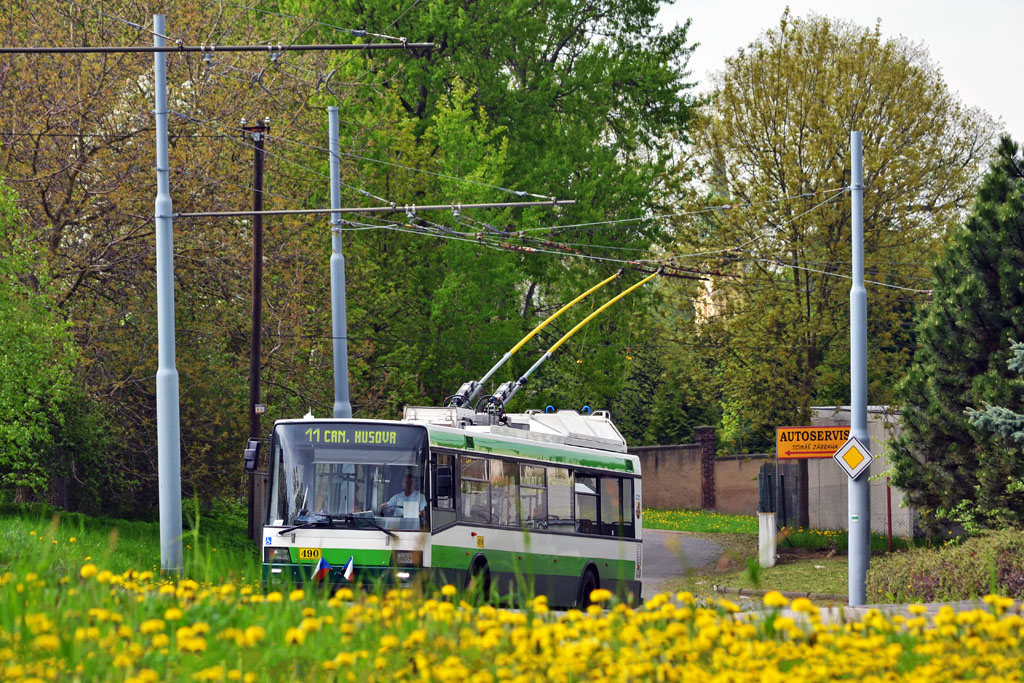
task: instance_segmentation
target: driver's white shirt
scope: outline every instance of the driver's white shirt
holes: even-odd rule
[[[415,502],[419,504],[419,510],[422,511],[426,508],[426,500],[424,495],[420,492],[415,490],[407,496],[403,490],[398,492],[388,500],[387,505],[403,508],[405,502]]]

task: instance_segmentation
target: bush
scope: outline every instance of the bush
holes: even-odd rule
[[[873,559],[867,575],[867,597],[869,602],[899,602],[965,600],[992,593],[1024,599],[1024,530],[1007,529],[970,538],[959,544],[901,552]]]

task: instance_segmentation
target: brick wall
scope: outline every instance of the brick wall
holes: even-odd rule
[[[646,508],[672,509],[700,509],[703,505],[701,478],[701,450],[698,444],[686,444],[682,445],[639,447],[630,448],[629,452],[639,457],[643,481],[642,486],[643,503]]]
[[[696,443],[666,446],[635,447],[628,450],[639,457],[643,479],[643,499],[645,507],[661,509],[698,509],[713,510],[728,514],[756,515],[758,500],[758,471],[767,456],[760,455],[715,457],[715,430],[711,427],[697,427],[694,434]]]
[[[737,455],[720,457],[715,461],[716,475],[716,511],[726,514],[736,514],[753,515],[757,514],[758,496],[758,475],[761,465],[767,461],[774,461],[774,457],[765,455]]]
[[[701,494],[701,507],[706,510],[716,510],[716,470],[715,463],[716,449],[715,428],[707,426],[695,427],[694,434],[695,440],[700,450]]]

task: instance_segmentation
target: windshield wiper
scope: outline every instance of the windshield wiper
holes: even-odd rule
[[[383,532],[391,538],[398,538],[391,531],[379,525],[370,517],[357,517],[353,515],[346,515],[342,517],[354,526],[356,521],[364,522],[370,526]]]
[[[317,519],[308,519],[301,521],[297,524],[286,528],[278,532],[278,535],[282,535],[291,531],[302,528],[321,527],[330,527],[337,520],[328,515],[316,515]],[[306,515],[300,515],[296,517],[296,521],[300,518]]]
[[[361,522],[370,527],[381,531],[392,538],[397,538],[392,532],[376,523],[372,518],[364,517],[357,517],[351,514],[345,515],[316,515],[317,519],[306,520],[292,526],[286,528],[279,531],[277,535],[282,535],[301,528],[315,528],[330,527],[339,522],[344,522],[354,527],[361,526],[356,522]]]

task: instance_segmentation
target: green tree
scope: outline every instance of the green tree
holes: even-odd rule
[[[976,414],[972,409],[1000,405],[1004,419],[1024,407],[1024,384],[1019,376],[1018,353],[1011,340],[1024,338],[1024,165],[1018,145],[1004,135],[978,193],[968,220],[951,235],[943,253],[934,266],[935,286],[932,300],[923,310],[917,324],[918,345],[911,368],[900,389],[903,432],[891,450],[895,469],[894,483],[908,492],[909,501],[930,520],[945,518],[983,526],[1024,525],[1024,498],[1020,493],[1024,467],[1020,441],[999,432],[1010,425],[1006,420],[992,421],[993,409]]]
[[[11,190],[0,183],[0,243],[3,255],[0,259],[0,407],[0,486],[21,498],[47,492],[53,473],[45,457],[54,445],[54,433],[64,421],[60,408],[72,391],[73,373],[77,355],[71,334],[45,294],[50,283],[25,276],[30,273],[29,264],[38,256],[24,240],[24,227]]]
[[[338,42],[352,37],[291,14],[440,44],[429,56],[409,52],[324,54],[288,52],[273,60],[266,54],[170,55],[168,65],[174,209],[179,212],[236,209],[250,206],[252,153],[238,128],[239,119],[273,121],[266,165],[266,209],[325,207],[327,203],[325,105],[339,105],[345,205],[395,203],[395,212],[351,221],[345,234],[353,407],[360,417],[394,417],[404,403],[438,402],[466,379],[477,377],[541,317],[618,266],[579,259],[568,247],[533,251],[550,232],[515,234],[520,229],[638,216],[657,209],[673,139],[688,125],[693,108],[684,66],[689,52],[685,28],[664,33],[656,22],[657,2],[559,0],[543,7],[446,1],[399,7],[386,0],[351,3],[279,1],[250,6],[213,3],[182,5],[168,16],[170,33],[187,44]],[[122,430],[104,451],[110,470],[124,473],[116,496],[82,497],[143,514],[156,503],[155,393],[156,337],[152,211],[152,65],[132,55],[35,56],[12,59],[0,73],[1,163],[16,190],[38,254],[29,274],[53,284],[45,293],[70,323],[82,355],[78,367],[84,396],[101,397]],[[209,497],[242,490],[238,455],[245,429],[249,335],[251,221],[175,220],[177,363],[180,376],[183,489]],[[332,385],[327,218],[281,217],[265,220],[263,380],[266,426],[275,418],[330,411]],[[643,334],[629,318],[650,302],[645,296],[604,316],[518,400],[609,407],[627,375],[623,350],[610,344],[628,330]],[[0,31],[6,45],[35,44],[45,36],[60,44],[146,44],[152,36],[111,16],[147,23],[148,11],[137,3],[114,0],[100,14],[82,5],[10,3],[0,8]],[[612,230],[578,227],[557,236],[588,255],[640,254],[663,237],[657,223],[635,223]],[[524,199],[494,186],[578,201],[571,211],[535,210],[407,217],[401,207],[414,204]],[[568,329],[563,326],[521,353],[497,382],[523,371],[543,346]],[[98,414],[88,413],[54,439],[69,446]],[[433,172],[477,181],[456,183]]]
[[[461,81],[471,87],[471,99],[463,105],[501,131],[502,167],[487,181],[523,192],[575,199],[578,203],[555,214],[548,208],[501,215],[490,212],[468,216],[508,233],[566,223],[583,224],[659,211],[674,139],[684,133],[694,113],[686,62],[693,47],[687,44],[687,26],[665,31],[657,23],[658,2],[643,0],[587,2],[560,0],[542,6],[443,0],[404,12],[389,0],[352,4],[324,2],[314,4],[332,24],[374,27],[392,35],[411,35],[439,46],[422,59],[357,64],[344,56],[338,60],[357,75],[368,69],[385,82],[413,123],[417,146],[427,143],[430,168],[472,177],[472,167],[460,163],[453,148],[431,144],[430,129],[435,131]],[[663,229],[658,222],[639,222],[610,229],[580,227],[554,232],[528,232],[513,243],[522,250],[481,254],[480,246],[447,245],[417,250],[423,260],[408,263],[409,269],[448,267],[453,271],[437,299],[429,288],[424,294],[434,300],[433,348],[424,355],[452,372],[441,371],[428,398],[435,401],[483,372],[546,314],[613,271],[614,266],[576,258],[568,249],[544,254],[542,239],[574,243],[574,249],[593,255],[623,257],[622,247],[640,252],[663,240]],[[639,308],[624,303],[608,311],[555,356],[521,394],[515,405],[547,401],[560,406],[610,408],[627,376],[622,337],[637,329],[650,298],[641,294]],[[436,183],[420,187],[405,201],[462,201],[466,195],[489,201],[516,199],[493,189],[470,193],[467,184]],[[580,318],[567,316],[514,358],[495,381],[517,376]],[[416,334],[395,336],[424,340],[422,326]],[[457,290],[458,308],[446,307]],[[400,285],[387,296],[405,296]],[[414,350],[423,356],[429,338]],[[281,3],[293,10],[308,3]]]
[[[892,388],[905,369],[914,342],[911,329],[905,322],[922,292],[929,287],[925,265],[941,234],[961,217],[978,178],[993,124],[987,116],[960,104],[922,48],[903,39],[885,40],[879,31],[815,15],[796,19],[786,12],[777,26],[727,60],[716,80],[710,104],[694,129],[689,167],[696,163],[701,170],[684,205],[689,209],[718,208],[680,221],[678,250],[697,254],[686,261],[711,272],[708,290],[699,294],[701,311],[685,333],[713,357],[717,393],[723,409],[724,439],[735,452],[752,452],[769,448],[777,425],[807,423],[811,404],[845,404],[848,400],[848,304],[851,220],[845,188],[850,185],[849,132],[863,132],[865,277],[891,287],[869,285],[869,398],[875,404],[893,400]]]

